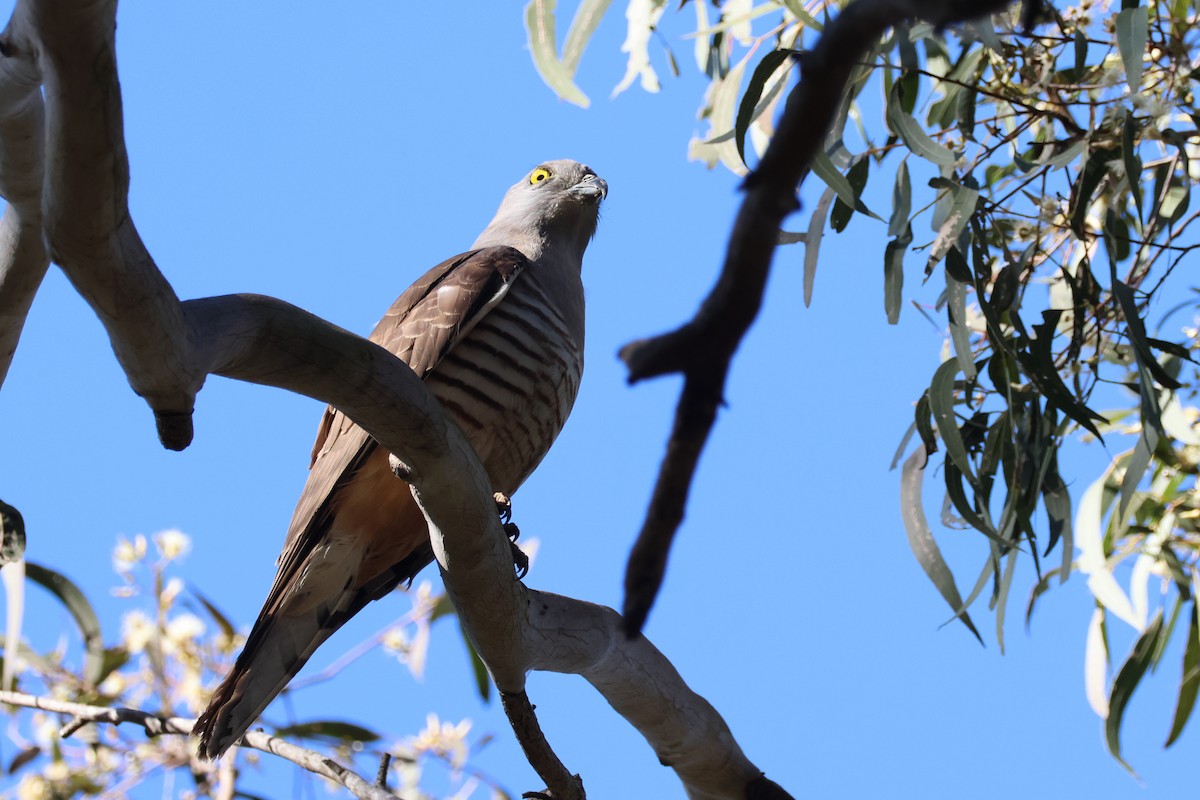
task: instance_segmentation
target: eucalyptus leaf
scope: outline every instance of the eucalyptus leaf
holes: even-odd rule
[[[1140,90],[1144,66],[1143,61],[1147,39],[1147,9],[1143,7],[1125,8],[1118,13],[1115,23],[1115,30],[1118,47],[1125,70],[1128,85],[1132,93],[1137,94]]]
[[[927,454],[923,444],[919,444],[904,464],[901,473],[901,514],[910,547],[926,574],[945,600],[982,645],[983,641],[964,606],[954,582],[953,576],[940,551],[929,527],[923,508],[921,491]]]
[[[897,133],[912,152],[940,167],[951,167],[956,163],[957,157],[953,150],[940,144],[930,137],[902,105],[898,82],[888,98],[886,114],[889,125]]]
[[[83,675],[86,682],[92,685],[98,682],[103,667],[104,657],[103,638],[98,618],[91,604],[81,590],[65,576],[53,570],[32,562],[27,562],[25,566],[28,579],[48,590],[60,600],[71,614],[82,635],[85,652],[85,661]]]
[[[824,227],[828,212],[836,192],[830,187],[823,192],[813,212],[805,238],[805,250],[803,274],[803,285],[804,303],[807,308],[810,304],[815,280],[820,245],[824,234]]]
[[[750,125],[756,117],[756,109],[767,81],[783,63],[791,57],[792,50],[775,50],[768,53],[760,60],[751,76],[744,95],[739,106],[734,128],[737,150],[740,158],[745,162],[745,138]],[[762,113],[766,105],[757,109],[758,113]]]
[[[1194,709],[1200,685],[1200,620],[1198,616],[1197,606],[1200,600],[1193,598],[1191,605],[1191,611],[1183,660],[1180,687],[1173,720],[1169,734],[1163,747],[1169,747],[1177,741]]]
[[[1113,683],[1108,702],[1108,714],[1105,724],[1105,738],[1110,754],[1130,772],[1136,775],[1133,769],[1121,756],[1120,731],[1125,709],[1148,666],[1162,628],[1162,613],[1159,609],[1136,643],[1130,655],[1118,671]]]
[[[560,98],[584,108],[590,106],[590,101],[574,82],[574,67],[578,62],[578,54],[574,57],[572,67],[558,59],[555,26],[555,14],[556,0],[532,0],[525,8],[525,21],[530,52],[536,69],[543,80]]]

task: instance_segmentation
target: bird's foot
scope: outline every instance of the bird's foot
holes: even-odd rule
[[[509,522],[503,524],[504,530],[510,541],[510,545],[513,562],[517,572],[518,579],[523,579],[528,573],[530,562],[528,555],[517,545],[516,541],[519,537],[520,533],[516,524]]]
[[[495,492],[493,497],[497,507],[497,511],[503,523],[507,524],[511,522],[512,516],[512,503],[510,498],[505,494],[501,492]]]

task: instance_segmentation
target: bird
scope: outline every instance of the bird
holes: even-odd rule
[[[509,498],[540,463],[563,426],[576,398],[583,371],[584,295],[581,277],[583,255],[596,231],[608,184],[587,166],[571,159],[542,162],[507,190],[496,213],[469,250],[432,267],[395,301],[368,338],[403,360],[421,378],[477,452],[496,492]],[[308,478],[295,508],[273,584],[235,664],[215,690],[193,730],[202,757],[215,759],[236,743],[327,638],[364,607],[413,577],[433,559],[427,524],[406,483],[391,469],[390,453],[340,411],[326,407],[312,452]]]

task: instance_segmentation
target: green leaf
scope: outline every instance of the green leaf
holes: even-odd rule
[[[739,107],[735,125],[735,140],[739,156],[745,163],[745,136],[756,115],[755,110],[767,81],[775,72],[793,53],[789,50],[775,50],[765,55],[755,68]]]
[[[1194,708],[1200,686],[1200,620],[1198,616],[1197,606],[1200,600],[1193,598],[1187,640],[1183,661],[1181,681],[1174,717],[1169,735],[1163,747],[1170,747],[1180,736]]]
[[[996,600],[995,624],[998,644],[1001,654],[1004,655],[1004,624],[1006,613],[1007,598],[1015,572],[1018,550],[1014,548],[1008,554],[1005,568],[999,583]]]
[[[909,223],[909,216],[911,209],[912,188],[906,160],[902,160],[898,166],[892,195],[893,209],[888,225],[888,235],[892,237],[900,237],[907,227],[909,234],[909,239],[911,243],[911,227]]]
[[[966,322],[966,284],[952,277],[947,269],[946,275],[947,307],[950,335],[959,368],[968,380],[975,379],[976,371],[970,340],[970,332]]]
[[[948,181],[942,182],[935,179],[938,186],[947,186],[952,198],[945,216],[939,227],[926,264],[925,275],[929,276],[936,265],[940,262],[959,239],[975,212],[979,196],[979,190]]]
[[[877,219],[882,219],[873,212],[855,195],[855,191],[848,178],[840,172],[826,153],[819,150],[814,156],[811,166],[812,171],[830,188],[834,191],[842,202],[860,212]]]
[[[954,151],[940,144],[930,137],[903,107],[898,82],[889,95],[886,116],[889,126],[897,133],[912,152],[940,167],[952,167],[958,159]]]
[[[278,738],[292,738],[314,740],[321,740],[334,744],[345,742],[358,742],[369,743],[379,741],[382,737],[375,732],[352,722],[333,720],[319,720],[285,726],[274,733]]]
[[[938,433],[946,448],[947,454],[973,487],[978,485],[957,422],[954,410],[955,402],[954,397],[955,379],[959,371],[959,365],[954,359],[945,362],[936,370],[929,389],[930,406],[937,428]]]
[[[782,0],[783,5],[799,20],[803,23],[806,28],[810,28],[818,32],[823,31],[823,25],[810,14],[804,7],[800,0]]]
[[[1143,71],[1143,57],[1147,40],[1147,8],[1126,8],[1118,13],[1115,24],[1117,42],[1130,90],[1135,94],[1139,93]]]
[[[26,546],[26,533],[23,518],[19,511],[14,507],[0,500],[0,566],[20,560],[24,554]]]
[[[226,615],[221,612],[207,597],[194,587],[189,587],[192,594],[200,603],[220,629],[226,640],[233,642],[236,637],[236,629]]]
[[[1130,195],[1133,199],[1139,221],[1143,217],[1143,202],[1141,188],[1142,163],[1137,153],[1136,136],[1138,132],[1138,127],[1134,119],[1132,110],[1127,108],[1123,124],[1122,135],[1122,157],[1126,172]]]
[[[1068,489],[1058,472],[1056,459],[1051,465],[1046,477],[1042,483],[1042,500],[1049,522],[1050,535],[1046,550],[1047,554],[1061,539],[1062,555],[1062,581],[1064,584],[1070,575],[1072,561],[1074,557],[1074,541],[1072,523],[1072,507]]]
[[[833,188],[827,188],[821,196],[813,212],[805,238],[805,250],[803,274],[803,285],[804,303],[806,307],[810,306],[814,284],[820,245],[824,234],[824,226],[829,207],[834,197],[834,192]]]
[[[1126,322],[1127,334],[1134,347],[1136,357],[1158,384],[1167,389],[1174,390],[1181,387],[1181,383],[1168,373],[1151,351],[1144,324],[1139,312],[1133,289],[1119,280],[1113,283],[1112,292],[1118,303]],[[1154,387],[1148,387],[1152,392]]]
[[[567,34],[562,53],[562,64],[567,73],[573,76],[577,70],[583,52],[611,3],[611,0],[583,0],[577,10]]]
[[[982,644],[982,640],[962,602],[951,572],[942,556],[930,529],[923,508],[921,491],[927,454],[922,443],[904,463],[901,474],[901,514],[910,547],[928,577],[963,623]]]
[[[7,773],[11,775],[15,773],[23,767],[38,757],[42,752],[39,747],[34,744],[20,751],[11,761],[7,769]]]
[[[898,323],[902,305],[902,297],[904,277],[903,270],[904,257],[913,239],[911,224],[906,223],[900,234],[886,245],[884,264],[884,291],[885,307],[888,323],[894,325]]]
[[[1041,576],[1031,592],[1026,611],[1025,620],[1025,626],[1028,633],[1037,601],[1049,588],[1051,581],[1060,571],[1057,567],[1048,571]]]
[[[869,176],[869,157],[862,154],[853,160],[846,174],[847,179],[853,189],[856,201],[861,197]],[[840,199],[835,202],[830,215],[830,225],[839,233],[843,231],[848,223],[853,213],[852,206],[841,202]]]
[[[558,58],[556,49],[555,16],[556,0],[532,0],[525,8],[525,20],[529,47],[535,67],[545,83],[561,98],[585,109],[590,105],[590,101],[574,82],[574,66],[570,67]],[[576,65],[578,61],[578,54],[573,57]]]
[[[1120,739],[1120,729],[1124,712],[1128,702],[1149,665],[1150,659],[1155,649],[1162,626],[1162,611],[1158,610],[1150,623],[1138,639],[1130,655],[1119,670],[1114,680],[1109,699],[1109,711],[1105,726],[1106,743],[1110,753],[1119,763],[1136,776],[1131,766],[1121,756]]]
[[[26,562],[26,572],[28,579],[42,586],[56,596],[70,612],[81,632],[85,650],[84,679],[88,684],[95,685],[104,663],[104,650],[102,634],[98,618],[92,606],[83,593],[76,585],[60,573],[32,562]]]
[[[1081,425],[1102,441],[1102,437],[1094,422],[1108,423],[1108,420],[1083,404],[1074,396],[1063,382],[1058,372],[1052,352],[1053,339],[1062,311],[1056,309],[1042,312],[1043,322],[1033,326],[1035,337],[1029,344],[1028,351],[1017,352],[1021,366],[1047,401]]]
[[[1102,180],[1110,171],[1109,163],[1121,154],[1114,148],[1092,150],[1088,152],[1078,178],[1072,186],[1070,224],[1073,232],[1081,239],[1085,237],[1084,224],[1096,190]]]

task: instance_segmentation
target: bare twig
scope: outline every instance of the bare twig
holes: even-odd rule
[[[63,701],[14,692],[0,691],[0,702],[62,714],[70,715],[72,719],[59,733],[64,739],[86,723],[105,723],[115,725],[128,722],[141,726],[148,736],[173,735],[189,735],[195,723],[192,719],[161,716],[135,709],[120,707],[102,707]],[[274,754],[305,769],[342,785],[356,797],[365,800],[396,800],[396,796],[380,788],[333,760],[321,754],[258,731],[247,732],[240,742],[240,746]]]
[[[553,751],[546,739],[538,723],[534,708],[524,691],[516,694],[500,693],[502,705],[526,758],[548,787],[546,794],[556,800],[581,800],[585,797],[581,777],[570,773]]]
[[[647,514],[627,567],[624,608],[626,631],[631,636],[641,630],[661,584],[672,540],[682,520],[692,476],[722,400],[725,381],[733,355],[759,311],[781,223],[797,207],[796,192],[825,137],[852,68],[888,28],[915,17],[944,25],[997,11],[1009,5],[1010,0],[856,0],[828,25],[813,50],[799,58],[802,79],[790,94],[774,136],[759,165],[744,181],[745,197],[734,224],[720,278],[692,320],[673,332],[627,344],[619,354],[628,367],[630,383],[673,372],[686,375],[672,432]]]

